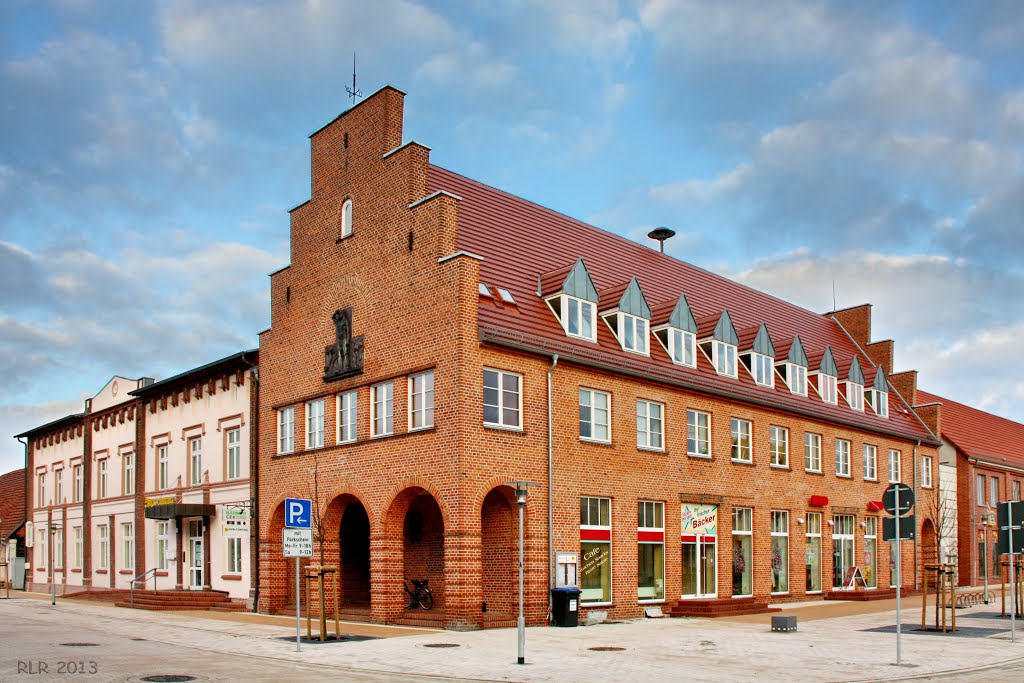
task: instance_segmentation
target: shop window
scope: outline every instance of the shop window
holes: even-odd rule
[[[579,392],[579,436],[581,440],[605,443],[610,442],[610,394],[603,392],[581,388]]]
[[[351,391],[337,396],[337,434],[336,439],[338,443],[348,443],[356,441],[357,409],[357,391]]]
[[[610,499],[597,497],[580,497],[580,522],[581,564],[579,574],[582,602],[594,604],[610,603],[612,599],[611,586],[611,538]]]
[[[752,426],[750,421],[734,418],[731,421],[732,442],[731,453],[733,461],[747,463],[752,463],[752,457],[751,430]]]
[[[817,593],[822,591],[822,528],[822,513],[808,512],[806,518],[805,547],[806,559],[805,567],[806,573],[806,592],[811,593]]]
[[[863,574],[867,588],[877,588],[877,573],[878,569],[877,554],[877,527],[878,519],[874,517],[869,517],[864,520],[865,529],[864,533],[865,537],[865,552],[864,556],[865,564]]]
[[[770,426],[770,465],[774,467],[785,468],[789,468],[788,452],[789,436],[789,429],[778,426]]]
[[[411,430],[426,429],[434,426],[434,370],[413,375],[409,379],[410,408],[409,423]]]
[[[864,467],[864,478],[867,480],[877,480],[877,447],[873,445],[865,444],[863,457]]]
[[[846,587],[844,583],[846,575],[850,569],[857,565],[855,554],[855,517],[851,515],[834,515],[833,520],[833,588],[842,589]]]
[[[680,508],[681,512],[681,564],[683,597],[698,598],[714,597],[717,593],[717,537],[718,505],[682,503]]]
[[[513,373],[488,369],[483,369],[484,389],[484,426],[512,429],[522,429],[522,417],[521,376]]]
[[[664,427],[663,414],[664,408],[662,404],[644,400],[638,400],[636,412],[637,424],[637,448],[650,449],[660,451],[664,449]]]
[[[805,470],[812,472],[821,472],[821,435],[813,433],[805,433]]]
[[[710,438],[710,414],[693,410],[687,410],[687,417],[688,434],[687,447],[688,455],[702,457],[711,457]]]
[[[732,591],[733,596],[749,596],[753,594],[752,581],[752,508],[733,508],[733,518],[732,541],[733,548],[732,567],[733,580]]]
[[[789,513],[785,511],[771,511],[771,533],[772,553],[771,557],[772,567],[772,585],[771,592],[777,594],[789,592]]]
[[[638,501],[638,599],[642,601],[660,601],[665,599],[664,562],[664,503],[656,501]]]
[[[305,446],[307,450],[311,449],[322,448],[324,445],[324,399],[317,399],[306,403],[306,441]]]
[[[157,541],[156,546],[156,566],[158,570],[168,570],[169,528],[170,523],[166,521],[158,521],[156,528],[157,533],[156,536]]]
[[[387,436],[393,433],[394,391],[394,383],[390,381],[371,386],[370,413],[371,437]]]

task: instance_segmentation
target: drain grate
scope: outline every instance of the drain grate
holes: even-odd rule
[[[594,646],[587,649],[593,651],[607,652],[616,651],[623,651],[626,649],[624,647],[614,646]]]
[[[460,645],[455,643],[429,643],[423,645],[423,647],[432,648],[453,648],[460,647]]]
[[[179,674],[161,674],[157,675],[151,675],[142,677],[140,680],[145,681],[148,683],[184,683],[196,680],[195,676]]]
[[[65,643],[60,643],[61,646],[74,647],[91,647],[98,646],[98,643],[84,642],[69,642]]]
[[[132,641],[140,641],[144,642],[147,640],[144,638],[134,637],[136,638],[131,638]]]

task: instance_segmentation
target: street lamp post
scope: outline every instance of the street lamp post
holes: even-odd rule
[[[48,568],[51,586],[51,605],[55,605],[56,589],[55,591],[54,562],[53,550],[54,548],[54,539],[58,529],[56,525],[50,524],[49,531]]]
[[[518,664],[525,664],[525,628],[524,605],[524,510],[527,500],[529,487],[537,485],[537,482],[523,481],[507,482],[505,485],[514,488],[519,514],[519,546],[518,550],[519,574],[518,620],[517,624],[518,638]]]

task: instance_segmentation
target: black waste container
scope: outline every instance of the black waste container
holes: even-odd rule
[[[574,627],[578,626],[579,603],[580,589],[572,587],[551,588],[552,606],[552,614],[556,625],[562,627]]]

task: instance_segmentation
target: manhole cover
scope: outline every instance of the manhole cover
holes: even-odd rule
[[[593,651],[607,652],[612,651],[622,651],[626,649],[624,647],[614,646],[595,646],[587,649]]]
[[[424,647],[431,648],[452,648],[459,647],[459,644],[451,643],[429,643],[424,645]]]
[[[65,643],[61,643],[60,645],[70,647],[89,647],[98,646],[98,643],[84,642],[69,642]]]
[[[132,641],[142,641],[143,643],[147,639],[135,637],[137,638],[131,638]]]
[[[162,675],[151,675],[142,677],[141,680],[151,683],[184,683],[196,680],[196,677],[188,675],[172,674],[166,674]]]

